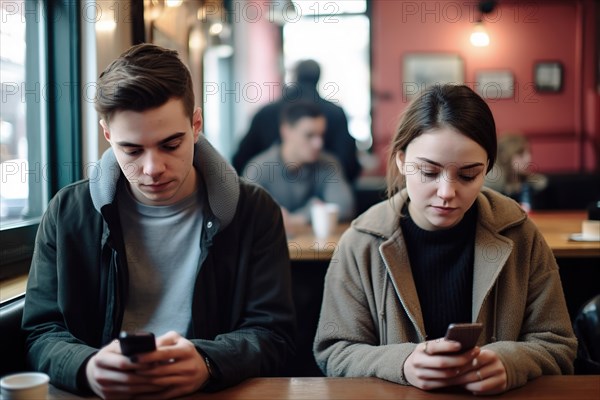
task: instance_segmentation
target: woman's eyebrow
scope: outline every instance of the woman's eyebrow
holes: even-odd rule
[[[432,160],[426,159],[428,158],[421,157],[417,157],[417,159],[418,159],[425,162],[433,165],[438,166],[443,168],[443,165],[439,163]]]
[[[476,163],[468,164],[460,168],[461,170],[464,169],[468,169],[477,167],[482,166],[484,166],[484,164],[480,162],[478,162]]]
[[[424,157],[416,157],[420,160],[425,162],[439,167],[444,168],[444,165],[441,164],[435,161],[428,159]],[[458,169],[468,169],[481,166],[484,166],[484,164],[480,162],[476,162],[474,163],[468,164],[461,167]]]

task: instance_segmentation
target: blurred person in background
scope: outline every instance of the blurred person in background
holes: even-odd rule
[[[297,229],[310,223],[311,206],[316,202],[335,203],[339,208],[339,218],[343,221],[350,220],[354,215],[354,202],[352,190],[345,178],[338,160],[333,156],[322,151],[327,122],[320,108],[312,102],[294,102],[284,107],[281,118],[281,144],[277,143],[251,160],[246,166],[243,175],[251,181],[257,183],[267,190],[281,206],[287,233],[293,235]]]
[[[525,211],[529,212],[535,207],[534,200],[534,195],[546,188],[548,180],[544,175],[536,173],[533,168],[531,149],[528,140],[524,135],[515,133],[508,133],[501,136],[498,140],[498,153],[497,162],[491,172],[486,175],[485,185],[512,198],[520,204]]]
[[[349,182],[353,183],[360,173],[362,168],[358,160],[355,140],[348,131],[348,123],[345,113],[342,108],[320,96],[317,90],[317,85],[320,78],[320,66],[315,60],[304,60],[297,64],[294,71],[295,79],[294,84],[286,85],[282,94],[282,99],[267,105],[257,112],[252,121],[249,130],[240,143],[237,152],[233,158],[233,165],[240,174],[250,159],[267,149],[273,144],[280,141],[279,129],[281,112],[286,105],[301,101],[310,101],[318,105],[327,122],[324,138],[324,149],[336,157],[342,165],[344,174]]]

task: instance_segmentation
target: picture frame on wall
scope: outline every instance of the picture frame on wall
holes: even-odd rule
[[[509,99],[514,97],[514,74],[509,69],[501,69],[499,70],[480,70],[475,72],[476,91],[482,98],[490,100],[503,99]]]
[[[435,84],[464,84],[464,64],[462,59],[458,54],[452,53],[408,53],[403,56],[402,91],[405,98],[409,99],[417,95],[423,90]]]
[[[561,62],[557,61],[541,61],[534,64],[534,80],[535,90],[538,92],[545,92],[552,93],[561,91],[563,86],[563,66]]]

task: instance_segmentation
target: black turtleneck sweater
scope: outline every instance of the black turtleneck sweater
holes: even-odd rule
[[[424,230],[417,226],[410,216],[407,205],[403,210],[404,217],[400,220],[401,227],[406,244],[412,272],[420,302],[427,338],[429,340],[444,337],[447,327],[450,323],[471,322],[475,229],[476,231],[477,208],[474,204],[455,227],[443,230],[431,231]]]

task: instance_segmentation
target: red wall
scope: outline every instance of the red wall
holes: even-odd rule
[[[373,128],[375,152],[387,158],[387,150],[399,116],[407,104],[402,92],[402,59],[405,54],[417,52],[452,53],[460,55],[464,61],[466,83],[473,87],[476,71],[488,69],[506,69],[513,72],[515,80],[515,98],[488,100],[496,121],[498,132],[515,131],[523,132],[531,138],[534,162],[540,171],[569,171],[590,170],[596,168],[598,155],[592,143],[598,143],[600,126],[599,95],[596,90],[595,67],[598,62],[596,50],[596,20],[594,16],[598,6],[592,0],[534,1],[519,2],[502,0],[494,12],[486,16],[484,23],[490,37],[490,46],[476,49],[469,40],[477,14],[475,1],[387,1],[379,0],[372,3],[372,39]],[[563,90],[559,93],[537,93],[533,87],[534,61],[557,60],[563,63]]]

